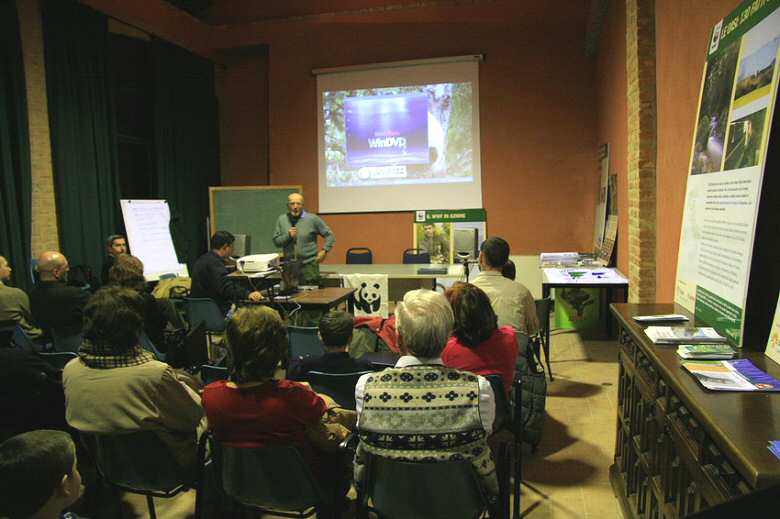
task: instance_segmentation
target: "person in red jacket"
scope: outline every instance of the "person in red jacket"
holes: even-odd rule
[[[514,378],[518,350],[515,332],[511,326],[498,327],[496,315],[485,292],[472,284],[459,282],[444,292],[454,312],[455,322],[452,336],[449,340],[442,354],[442,360],[445,366],[471,372],[483,376],[496,374],[501,376],[505,390],[508,394]]]

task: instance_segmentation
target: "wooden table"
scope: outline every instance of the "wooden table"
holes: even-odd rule
[[[631,318],[635,315],[682,313],[691,317],[691,323],[697,325],[687,311],[673,304],[638,305],[621,303],[612,305],[611,309],[619,324],[620,363],[617,420],[617,433],[614,462],[610,470],[610,479],[627,518],[653,517],[673,519],[706,509],[759,488],[780,482],[780,462],[767,448],[768,441],[780,439],[780,394],[753,392],[718,392],[706,390],[682,368],[675,347],[654,345],[644,334],[643,327]],[[780,380],[780,367],[761,353],[742,351],[739,355],[750,360],[759,368]]]
[[[350,302],[351,297],[355,290],[354,288],[328,287],[307,291],[303,291],[295,295],[286,302],[298,304],[305,308],[319,308],[327,311],[345,301]]]

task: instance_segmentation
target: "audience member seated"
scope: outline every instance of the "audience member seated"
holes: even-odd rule
[[[18,288],[7,286],[6,283],[10,280],[12,269],[5,257],[0,256],[0,321],[12,321],[18,323],[31,339],[36,339],[40,337],[43,332],[33,324],[29,298],[27,294],[22,290]]]
[[[124,254],[128,253],[126,238],[120,234],[115,234],[109,236],[106,240],[106,250],[107,254],[102,265],[101,272],[101,277],[100,281],[103,286],[110,282],[109,276],[110,272],[110,268],[114,265],[116,258]]]
[[[159,349],[164,351],[165,342],[164,333],[168,320],[154,296],[146,291],[146,281],[143,275],[143,264],[140,259],[126,254],[118,257],[109,271],[108,281],[112,285],[124,287],[134,290],[142,297],[144,305],[143,319],[144,323],[144,330],[154,345]]]
[[[30,294],[31,309],[34,320],[48,335],[53,330],[64,336],[76,335],[82,331],[82,315],[83,309],[90,295],[87,291],[66,284],[68,275],[69,266],[67,258],[59,252],[53,251],[46,251],[40,255],[38,262],[39,282]]]
[[[480,251],[479,262],[480,274],[473,280],[473,284],[481,289],[486,293],[497,316],[499,326],[509,325],[513,327],[516,331],[529,336],[534,335],[539,332],[539,324],[534,299],[530,292],[525,286],[518,282],[503,276],[502,271],[508,262],[510,250],[509,244],[503,239],[499,237],[491,237],[482,243]]]
[[[20,433],[42,428],[51,429],[66,429],[64,396],[60,371],[56,369],[42,359],[38,354],[14,348],[0,348],[0,441]]]
[[[210,244],[211,250],[199,258],[194,264],[191,279],[192,277],[191,298],[211,298],[219,305],[222,311],[226,314],[231,304],[244,300],[249,300],[255,302],[262,300],[262,296],[259,291],[251,291],[241,286],[239,279],[229,279],[227,269],[224,263],[225,259],[232,255],[235,238],[229,231],[218,231],[211,237]]]
[[[33,518],[38,519],[77,519],[76,514],[62,512],[76,502],[83,493],[81,477],[77,467],[76,448],[70,436],[65,432],[53,430],[38,430],[21,434],[7,440],[0,445],[0,516],[7,516],[11,519]]]
[[[438,461],[466,459],[471,461],[487,494],[495,497],[499,493],[494,463],[486,439],[492,430],[495,413],[495,398],[489,382],[483,377],[444,366],[440,357],[453,327],[453,311],[443,295],[429,290],[421,289],[408,292],[396,308],[398,339],[402,355],[395,367],[360,377],[356,389],[359,443],[355,458],[355,481],[359,486],[365,474],[366,453],[411,461]]]
[[[320,356],[310,356],[290,365],[287,376],[291,380],[308,381],[307,375],[310,371],[314,371],[332,374],[352,373],[372,370],[371,363],[365,360],[355,359],[350,356],[348,349],[353,333],[353,318],[351,314],[341,311],[332,311],[323,315],[319,324],[319,334],[320,338],[327,349],[326,353]]]
[[[157,360],[139,346],[139,337],[143,327],[144,300],[135,290],[119,287],[107,287],[95,292],[84,310],[84,340],[77,358],[67,364],[62,372],[66,399],[66,417],[69,424],[78,430],[98,434],[131,433],[144,430],[155,431],[164,443],[169,445],[174,455],[186,468],[196,463],[197,427],[205,427],[204,418],[199,396],[181,380],[170,366]]]
[[[210,428],[213,432],[215,439],[229,446],[243,448],[261,447],[269,445],[290,445],[296,447],[310,466],[315,477],[338,504],[342,502],[349,487],[348,480],[344,476],[344,467],[337,454],[328,454],[318,448],[319,444],[313,440],[321,433],[322,421],[328,410],[326,402],[306,385],[288,380],[274,380],[272,376],[287,350],[286,328],[277,312],[267,307],[256,306],[240,308],[226,325],[226,340],[228,351],[229,381],[218,381],[204,387],[203,402]],[[335,510],[318,511],[317,517],[326,517]]]
[[[518,352],[518,346],[515,332],[511,326],[497,326],[497,318],[485,293],[477,287],[471,284],[458,282],[444,293],[451,305],[455,317],[453,333],[442,354],[442,360],[445,366],[462,370],[485,376],[497,374],[501,376],[507,396],[513,383]]]

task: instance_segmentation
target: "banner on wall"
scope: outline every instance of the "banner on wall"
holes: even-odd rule
[[[486,238],[486,213],[484,209],[465,209],[461,210],[434,210],[430,211],[420,210],[416,211],[413,236],[415,248],[427,250],[430,254],[432,263],[448,263],[470,261],[476,260],[479,255],[479,246]]]
[[[769,136],[777,94],[778,76],[778,50],[780,46],[780,0],[747,0],[713,28],[704,70],[691,155],[678,257],[675,301],[726,336],[733,343],[741,347],[753,246]]]

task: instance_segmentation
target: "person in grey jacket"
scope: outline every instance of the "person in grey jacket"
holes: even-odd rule
[[[301,262],[300,283],[306,285],[316,285],[319,281],[319,265],[324,259],[335,243],[335,236],[326,223],[318,215],[304,211],[304,197],[298,193],[293,193],[288,196],[288,212],[278,217],[273,237],[273,241],[276,246],[283,249],[285,259],[297,260]],[[322,236],[324,240],[324,245],[321,251],[318,245],[318,236]]]

